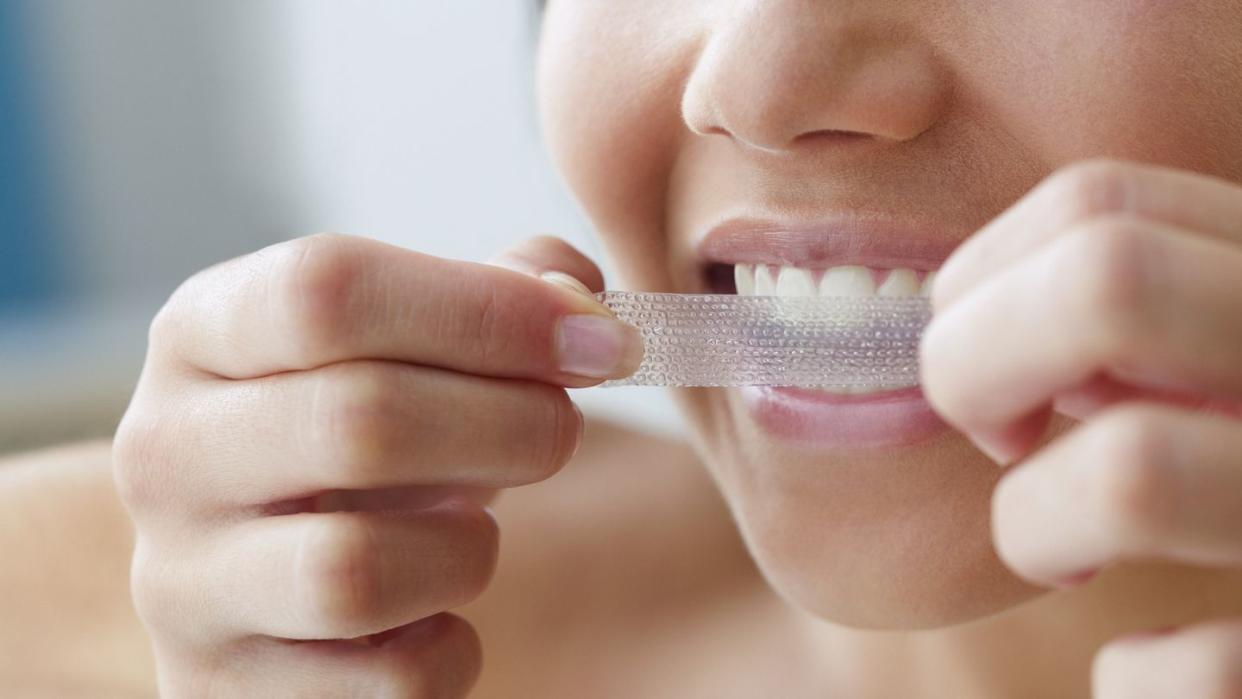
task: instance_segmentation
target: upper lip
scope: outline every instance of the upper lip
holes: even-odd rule
[[[962,238],[950,235],[941,229],[922,224],[908,223],[895,218],[871,213],[841,212],[812,220],[782,220],[775,218],[747,217],[732,218],[715,225],[698,238],[696,250],[704,263],[761,263],[809,268],[821,268],[842,265],[857,265],[878,268],[902,267],[928,271],[938,269]]]

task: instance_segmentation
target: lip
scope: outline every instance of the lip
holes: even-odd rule
[[[793,443],[820,448],[845,449],[868,449],[911,445],[930,439],[950,430],[949,426],[934,412],[918,387],[866,394],[841,395],[806,389],[755,386],[738,389],[753,420],[770,435]]]
[[[932,225],[904,221],[878,213],[853,211],[837,213],[813,220],[784,221],[757,217],[731,218],[716,225],[700,236],[696,246],[697,253],[704,264],[764,263],[808,268],[842,265],[858,265],[879,268],[905,267],[925,271],[938,269],[961,241],[961,237],[951,235]]]
[[[927,272],[939,269],[964,237],[931,222],[903,218],[875,211],[847,210],[801,219],[747,215],[727,217],[701,234],[694,247],[702,265],[747,263],[819,268],[850,264],[880,269],[901,267]],[[768,434],[784,441],[811,447],[835,449],[866,449],[912,445],[947,432],[951,429],[931,408],[920,387],[846,395],[808,389],[757,386],[738,389],[751,418]]]

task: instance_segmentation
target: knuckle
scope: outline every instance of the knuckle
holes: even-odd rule
[[[131,600],[135,612],[144,625],[155,636],[177,635],[186,631],[184,615],[178,611],[181,601],[179,595],[182,588],[171,579],[171,566],[157,554],[153,544],[141,536],[136,539],[130,570],[129,584]]]
[[[152,565],[148,546],[140,538],[136,543],[130,570],[130,591],[135,610],[147,625],[159,617],[163,606],[161,602],[164,597],[161,593],[162,587],[157,572],[157,567]]]
[[[1148,321],[1148,229],[1139,221],[1124,217],[1106,217],[1084,226],[1068,236],[1055,266],[1064,273],[1056,287],[1065,298],[1065,307],[1078,309],[1080,329],[1099,353],[1101,361],[1113,360],[1131,348],[1136,339],[1144,334]]]
[[[1095,475],[1093,491],[1097,499],[1097,511],[1101,513],[1108,529],[1124,539],[1148,538],[1172,517],[1171,509],[1175,500],[1171,495],[1177,485],[1168,464],[1169,438],[1165,424],[1158,412],[1145,406],[1128,406],[1114,409],[1100,418],[1095,427],[1094,464],[1089,464]]]
[[[529,282],[499,279],[491,275],[465,276],[454,289],[459,302],[442,314],[437,323],[429,324],[427,331],[444,343],[452,342],[458,346],[463,361],[475,367],[491,367],[511,363],[510,357],[517,347],[525,346],[541,329],[538,321],[529,310],[529,299],[525,291]]]
[[[153,352],[165,352],[176,346],[178,339],[184,335],[187,315],[193,313],[194,299],[205,285],[204,278],[209,274],[209,270],[202,270],[191,276],[177,287],[153,317],[148,327],[148,345]]]
[[[362,486],[383,484],[385,467],[398,447],[402,435],[399,391],[391,371],[376,364],[362,364],[358,366],[343,366],[341,371],[328,371],[320,380],[330,383],[332,388],[320,393],[330,396],[318,406],[319,428],[314,431],[326,444],[325,451],[332,456],[331,465],[335,476],[345,475],[351,483]]]
[[[380,577],[381,551],[371,524],[364,517],[351,513],[338,513],[320,516],[325,518],[309,531],[302,540],[298,556],[299,566],[298,577],[299,605],[306,622],[326,635],[339,638],[354,637],[374,631],[370,626],[377,615],[380,605]]]
[[[160,469],[167,461],[167,443],[159,422],[154,418],[131,407],[122,420],[115,434],[112,445],[112,469],[114,482],[119,498],[131,512],[145,512],[160,502],[164,496],[163,480],[159,476]]]
[[[148,345],[152,353],[162,353],[174,346],[175,339],[182,334],[178,296],[183,292],[179,290],[159,309],[148,326]]]
[[[1122,161],[1107,159],[1088,159],[1068,166],[1060,170],[1050,178],[1049,184],[1071,220],[1081,221],[1107,214],[1124,212],[1130,207],[1134,190],[1133,179],[1133,166]]]
[[[306,345],[322,345],[338,341],[349,319],[352,291],[362,274],[356,239],[338,234],[318,234],[285,243],[277,254],[277,279],[275,303],[289,324],[292,336]]]

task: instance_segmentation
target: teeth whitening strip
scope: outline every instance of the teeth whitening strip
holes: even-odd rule
[[[885,388],[917,385],[919,339],[932,314],[927,297],[796,297],[607,292],[596,295],[619,319],[640,329],[645,349],[644,360],[635,374],[625,379],[606,382],[603,386],[650,386],[709,387],[757,385],[820,388]]]

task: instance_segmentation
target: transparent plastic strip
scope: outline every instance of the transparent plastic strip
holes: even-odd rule
[[[835,388],[844,387],[896,388],[918,384],[918,341],[931,316],[929,300],[923,297],[793,297],[638,293],[608,291],[595,295],[621,319],[640,329],[646,353],[638,371],[628,379],[606,382],[604,386],[736,386],[755,385]]]

